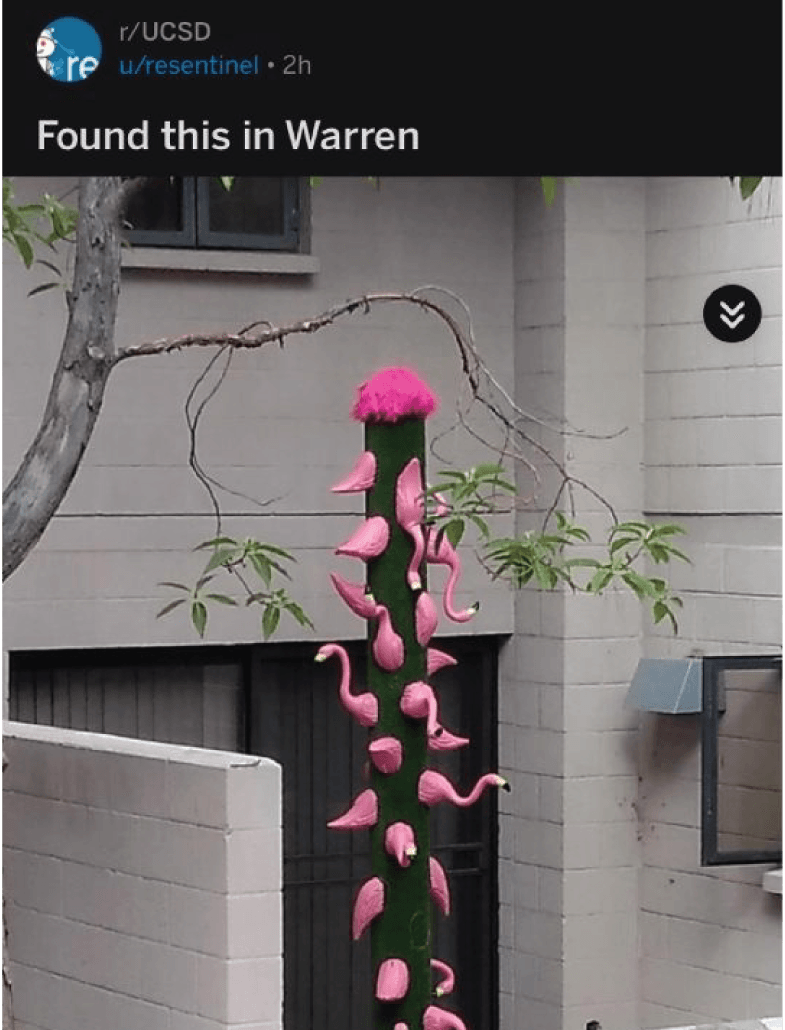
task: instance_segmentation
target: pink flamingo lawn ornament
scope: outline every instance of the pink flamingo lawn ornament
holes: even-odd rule
[[[369,657],[367,687],[378,699],[377,737],[368,744],[367,771],[371,786],[359,794],[349,810],[328,825],[337,829],[375,828],[370,836],[375,875],[359,889],[353,912],[352,934],[358,936],[370,925],[375,966],[376,1026],[403,1030],[466,1030],[458,1016],[434,1004],[434,970],[437,974],[437,996],[452,991],[455,978],[448,964],[431,959],[431,904],[448,916],[451,905],[446,873],[437,859],[427,853],[429,806],[445,800],[461,806],[475,802],[486,788],[506,783],[495,773],[482,777],[469,795],[462,797],[443,774],[424,768],[425,745],[432,750],[449,750],[469,743],[440,727],[437,700],[427,678],[456,660],[429,645],[439,622],[436,602],[423,587],[424,561],[447,565],[450,573],[442,596],[448,618],[465,622],[477,609],[455,610],[454,593],[460,570],[454,547],[426,523],[428,506],[437,519],[449,513],[443,496],[426,506],[424,420],[438,405],[435,396],[411,369],[387,367],[360,385],[353,415],[365,424],[365,451],[350,474],[334,486],[337,493],[366,490],[366,521],[337,551],[367,561],[367,588],[332,574],[333,586],[352,611],[368,622]]]
[[[393,629],[388,609],[383,605],[377,604],[372,595],[366,592],[365,587],[348,581],[336,573],[330,573],[330,578],[337,592],[352,611],[359,616],[366,619],[379,618],[379,624],[377,634],[373,644],[373,652],[378,665],[387,671],[396,671],[404,662],[404,647],[402,638]]]
[[[427,674],[429,676],[445,667],[457,665],[457,660],[444,652],[435,648],[427,648],[426,652],[427,666]]]
[[[470,793],[465,796],[460,795],[444,775],[432,769],[426,769],[421,773],[418,783],[418,799],[425,805],[432,806],[443,801],[447,801],[459,807],[467,807],[475,803],[487,787],[500,787],[509,790],[509,785],[504,778],[494,773],[487,773],[479,779]]]
[[[383,604],[377,604],[375,613],[379,620],[378,630],[372,646],[373,654],[377,664],[386,671],[397,671],[404,663],[404,643],[400,635],[396,633],[393,627],[388,609]]]
[[[426,556],[429,563],[448,565],[450,572],[443,594],[443,604],[445,613],[453,622],[464,623],[468,621],[475,615],[479,608],[479,603],[475,604],[466,609],[459,611],[454,607],[454,590],[460,574],[461,566],[460,558],[445,534],[431,530],[428,534],[426,548]]]
[[[404,822],[396,822],[389,825],[385,833],[384,843],[386,852],[394,857],[402,868],[407,868],[417,853],[413,830],[410,825]]]
[[[373,516],[363,522],[347,541],[334,550],[336,554],[357,557],[366,561],[378,556],[386,549],[389,541],[389,527],[386,520],[380,516]]]
[[[409,461],[397,479],[395,499],[397,523],[412,537],[415,546],[406,573],[407,582],[412,590],[420,590],[422,585],[419,570],[425,551],[425,539],[422,525],[425,514],[425,505],[420,460],[415,457]]]
[[[375,767],[381,772],[387,775],[392,775],[400,769],[403,757],[403,750],[401,742],[396,737],[384,736],[368,743],[369,756]]]
[[[361,618],[370,619],[375,617],[377,612],[377,603],[371,594],[367,592],[364,586],[349,582],[337,573],[330,573],[330,578],[338,594],[351,610]]]
[[[323,662],[333,655],[337,655],[341,665],[341,678],[339,686],[339,697],[343,706],[356,720],[362,727],[374,727],[378,721],[378,711],[379,705],[377,697],[371,692],[355,695],[351,693],[350,686],[351,674],[350,661],[346,650],[340,645],[332,643],[321,647],[317,653],[314,661]]]
[[[360,456],[349,474],[343,478],[330,489],[335,493],[346,493],[361,492],[369,489],[374,485],[377,465],[376,456],[370,451],[365,451]]]
[[[353,830],[364,828],[369,828],[375,825],[378,820],[378,799],[375,791],[369,788],[359,794],[348,811],[341,816],[331,821],[327,824],[330,829]]]
[[[421,646],[427,645],[434,633],[438,624],[438,615],[435,604],[428,592],[423,591],[418,595],[415,605],[415,633],[417,641]]]
[[[457,736],[442,727],[442,732],[436,735],[429,736],[427,740],[427,747],[429,751],[447,751],[456,750],[469,744],[470,740],[469,738]]]
[[[381,964],[377,975],[376,996],[378,1000],[388,1002],[400,1001],[406,994],[409,987],[409,968],[403,960],[396,958],[387,958]]]
[[[355,941],[359,939],[372,920],[383,911],[385,900],[385,887],[383,882],[377,875],[367,880],[361,887],[356,897],[352,917],[352,936]]]
[[[429,737],[441,735],[443,730],[438,721],[438,704],[432,687],[428,684],[421,681],[414,681],[404,686],[399,708],[408,717],[418,719],[426,719],[426,732]]]
[[[431,959],[431,967],[444,978],[439,983],[435,989],[435,995],[439,997],[450,993],[454,990],[455,978],[453,969],[449,964],[437,959]]]
[[[466,1026],[457,1014],[448,1011],[440,1008],[434,1005],[429,1005],[425,1010],[423,1016],[423,1030],[466,1030]]]
[[[429,856],[429,895],[444,916],[449,916],[451,907],[449,887],[445,871],[439,860],[433,856]]]

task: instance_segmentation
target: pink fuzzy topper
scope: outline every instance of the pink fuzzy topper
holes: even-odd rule
[[[370,421],[393,423],[408,417],[426,418],[436,409],[438,401],[425,382],[420,379],[410,368],[387,368],[379,371],[359,387],[357,400],[352,413],[356,420],[365,422]]]

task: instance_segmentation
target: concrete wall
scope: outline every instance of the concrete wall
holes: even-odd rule
[[[281,767],[267,759],[7,722],[3,749],[8,763],[3,790],[4,889],[17,1030],[141,1030],[277,1030],[282,1020]]]
[[[685,598],[679,638],[646,624],[645,654],[679,658],[692,651],[708,654],[779,653],[781,645],[781,181],[772,182],[746,204],[721,180],[653,179],[647,186],[645,407],[646,509],[652,518],[680,523],[689,531],[684,543],[695,564],[674,569],[673,581]],[[700,732],[698,718],[648,715],[641,725],[641,1025],[649,1027],[717,1018],[747,1018],[781,1012],[781,898],[761,891],[762,867],[699,867],[700,785]],[[712,289],[733,282],[751,289],[762,303],[763,319],[759,330],[746,342],[730,345],[713,339],[702,324],[702,305]],[[747,777],[759,766],[766,747],[781,748],[781,719],[758,720],[748,735]],[[747,804],[765,804],[765,790]]]
[[[262,509],[237,496],[224,495],[227,533],[253,536],[290,549],[299,560],[292,592],[315,622],[319,640],[360,636],[363,626],[335,597],[327,573],[337,565],[331,549],[354,530],[364,502],[355,495],[331,495],[328,487],[349,469],[362,448],[362,428],[349,417],[358,383],[384,365],[412,363],[441,397],[441,411],[429,421],[432,438],[443,433],[439,453],[468,467],[492,454],[466,432],[451,432],[463,383],[455,344],[446,328],[428,315],[390,304],[350,317],[321,332],[293,338],[285,347],[237,354],[223,388],[204,413],[198,448],[204,467],[229,486],[270,505]],[[188,439],[182,405],[209,356],[201,348],[165,357],[135,359],[119,366],[111,377],[97,429],[66,500],[34,552],[5,586],[6,648],[192,644],[197,638],[182,612],[156,621],[155,614],[173,594],[159,580],[194,582],[203,566],[190,548],[216,534],[208,496],[187,467]],[[326,179],[312,191],[312,253],[321,268],[317,274],[276,274],[127,268],[123,275],[116,339],[122,345],[195,331],[235,330],[260,318],[282,323],[314,316],[349,297],[376,290],[407,290],[433,283],[459,294],[469,306],[483,353],[502,382],[510,382],[512,367],[512,179],[384,179],[379,190],[359,178]],[[24,299],[28,288],[51,273],[27,273],[7,246],[5,252],[5,466],[7,478],[35,433],[62,338],[66,305],[59,290]],[[503,632],[512,630],[512,598],[494,587],[469,557],[458,603],[482,602],[471,632]],[[215,607],[205,639],[214,643],[259,640],[258,610]],[[69,182],[17,180],[18,196],[65,191]],[[276,640],[315,638],[284,616]],[[471,422],[482,435],[499,438],[477,408]],[[356,574],[358,562],[342,558],[348,578]],[[461,318],[460,306],[443,294],[444,305]]]
[[[639,653],[640,609],[633,597],[611,590],[600,598],[525,589],[516,598],[516,638],[511,645],[501,705],[501,740],[517,790],[503,801],[501,889],[502,915],[502,1010],[505,1026],[582,1027],[595,1018],[608,1030],[635,1026],[637,1015],[637,850],[635,718],[623,704]],[[642,395],[640,372],[643,343],[644,184],[639,181],[580,182],[563,193],[557,209],[545,210],[535,183],[521,183],[516,210],[516,390],[522,407],[554,428],[532,425],[532,432],[552,449],[574,477],[588,481],[613,501],[621,518],[641,513]],[[575,488],[576,515],[598,542],[607,534],[609,516],[591,493]],[[544,483],[536,510],[520,516],[520,529],[539,524],[553,496],[553,479]],[[527,472],[522,469],[519,486],[526,488]]]

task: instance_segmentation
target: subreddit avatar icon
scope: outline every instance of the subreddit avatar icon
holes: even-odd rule
[[[36,54],[39,65],[46,74],[57,81],[73,83],[85,80],[99,66],[102,50],[100,36],[89,23],[77,17],[62,17],[48,24],[40,33],[37,40]]]

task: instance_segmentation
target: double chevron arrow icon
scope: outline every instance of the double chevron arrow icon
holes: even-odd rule
[[[740,310],[745,306],[745,302],[742,300],[733,308],[723,301],[720,301],[720,307],[728,314],[720,313],[720,319],[731,329],[735,328],[746,316]],[[738,313],[738,317],[733,317],[737,315]]]

